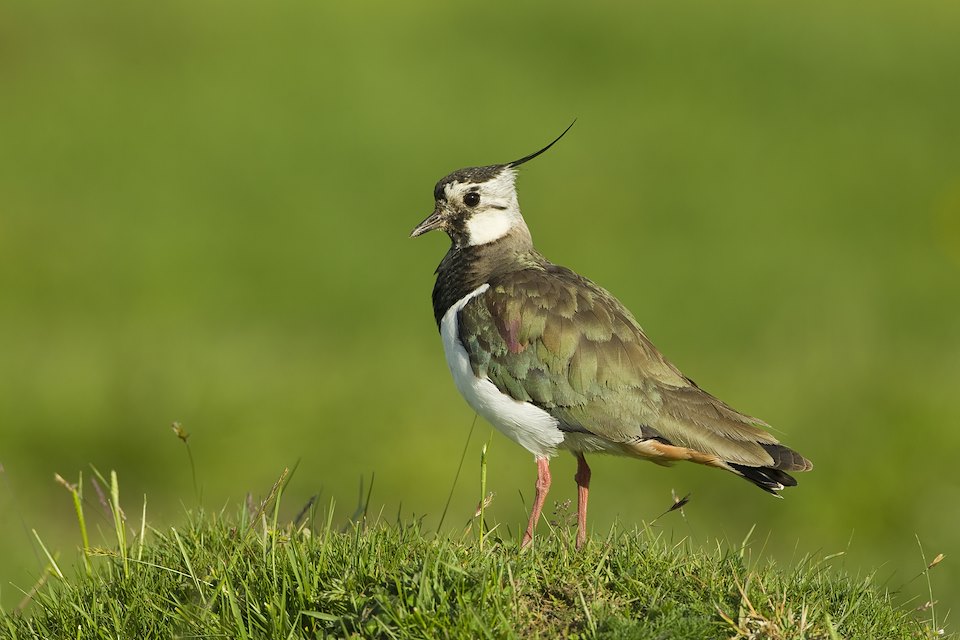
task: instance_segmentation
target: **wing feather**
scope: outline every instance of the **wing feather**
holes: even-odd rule
[[[765,431],[765,422],[737,411],[700,388],[661,355],[626,308],[605,290],[567,269],[552,265],[507,273],[492,280],[488,290],[470,301],[462,310],[459,321],[460,335],[477,376],[487,376],[502,390],[517,400],[532,402],[558,419],[565,430],[588,433],[628,450],[638,442],[652,438],[663,444],[687,448],[702,456],[750,466],[769,466],[789,470],[804,470],[810,463]]]

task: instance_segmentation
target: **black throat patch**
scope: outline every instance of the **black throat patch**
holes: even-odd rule
[[[514,230],[494,242],[480,245],[458,247],[453,243],[436,270],[437,277],[432,296],[435,319],[439,328],[443,316],[454,304],[479,287],[500,275],[525,269],[536,268],[544,269],[551,263],[534,250],[529,233],[524,229]]]

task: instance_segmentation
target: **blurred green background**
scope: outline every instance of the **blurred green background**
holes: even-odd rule
[[[185,450],[168,428],[176,419],[190,432],[204,507],[215,509],[267,491],[283,467],[301,460],[285,502],[291,516],[312,493],[337,500],[341,522],[355,509],[360,478],[376,473],[372,506],[437,525],[473,418],[449,378],[430,307],[431,274],[448,245],[440,234],[409,241],[408,231],[431,210],[434,181],[458,167],[508,161],[541,147],[577,116],[578,124],[555,149],[522,169],[521,204],[539,247],[547,256],[592,278],[623,299],[666,355],[706,389],[776,426],[778,435],[817,465],[781,502],[734,478],[687,464],[668,470],[630,460],[593,458],[592,526],[649,521],[670,505],[672,491],[694,494],[685,512],[658,521],[670,536],[739,541],[756,522],[757,548],[786,563],[806,553],[849,551],[842,564],[924,602],[918,535],[928,555],[948,554],[932,578],[942,609],[960,601],[960,403],[960,4],[944,2],[674,2],[438,3],[214,2],[146,3],[7,2],[0,6],[0,502],[0,601],[12,607],[44,566],[29,530],[72,559],[79,540],[69,495],[52,481],[55,471],[74,481],[80,471],[117,469],[128,513],[138,513],[145,493],[153,526],[177,525],[197,503]],[[495,433],[490,448],[491,518],[514,530],[524,522],[536,471],[529,454]],[[477,503],[479,450],[492,431],[483,423],[473,436],[445,527],[465,524]],[[554,500],[575,498],[572,457],[555,460]]]

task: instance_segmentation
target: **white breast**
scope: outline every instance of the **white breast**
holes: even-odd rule
[[[539,458],[553,456],[565,437],[558,427],[558,421],[545,411],[530,403],[518,401],[501,391],[487,378],[475,377],[468,355],[459,338],[459,313],[471,299],[483,293],[490,287],[484,284],[454,304],[444,315],[441,321],[441,335],[447,362],[458,389],[469,405],[481,416],[503,433]]]

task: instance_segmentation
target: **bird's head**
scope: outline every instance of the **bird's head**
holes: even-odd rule
[[[515,183],[516,167],[542,154],[560,139],[572,126],[573,122],[563,133],[543,148],[518,160],[509,163],[461,169],[449,174],[437,183],[434,190],[435,206],[433,212],[412,231],[411,237],[416,237],[436,229],[444,230],[457,248],[486,244],[495,241],[519,227],[527,229],[519,207]]]

